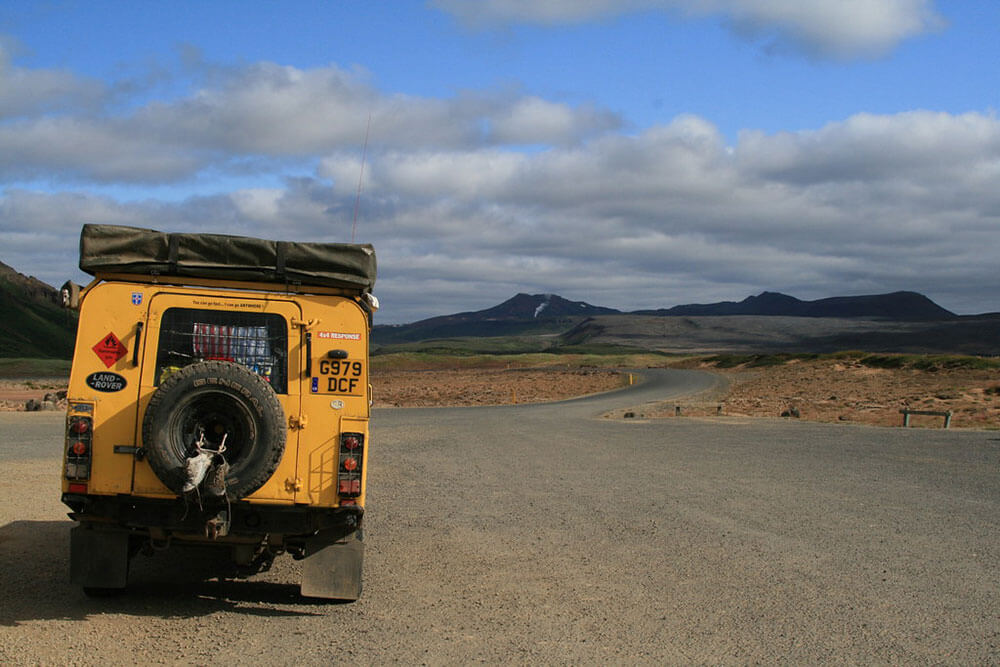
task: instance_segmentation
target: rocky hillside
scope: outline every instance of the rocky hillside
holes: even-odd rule
[[[59,358],[68,359],[72,357],[77,322],[76,313],[61,307],[57,290],[33,277],[23,275],[0,261],[0,358],[26,357],[31,358]]]

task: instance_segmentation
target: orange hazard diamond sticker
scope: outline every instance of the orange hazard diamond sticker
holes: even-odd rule
[[[109,368],[127,354],[127,349],[115,335],[110,331],[106,336],[101,339],[92,349],[106,366]]]

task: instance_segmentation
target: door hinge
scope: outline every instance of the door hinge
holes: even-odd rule
[[[305,429],[308,423],[307,415],[303,414],[299,415],[289,415],[289,428],[294,430],[295,429]]]
[[[302,491],[302,480],[299,478],[292,479],[286,479],[285,484],[286,491],[290,493]]]
[[[320,323],[321,320],[317,318],[318,319],[301,320],[297,318],[291,318],[291,325],[294,327],[300,327],[307,332]]]

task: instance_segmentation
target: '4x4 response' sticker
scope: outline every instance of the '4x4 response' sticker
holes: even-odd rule
[[[348,333],[324,331],[320,331],[315,335],[320,339],[345,340],[361,340],[361,334],[357,333]]]
[[[128,353],[127,349],[115,335],[113,332],[110,332],[92,347],[93,350],[105,365],[109,368]]]

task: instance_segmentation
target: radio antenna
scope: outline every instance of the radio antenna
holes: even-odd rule
[[[367,148],[368,144],[371,120],[371,112],[369,112],[367,121],[365,137],[363,147],[362,158],[353,216],[351,243],[355,242],[358,215],[363,179],[364,170],[366,162]]]

